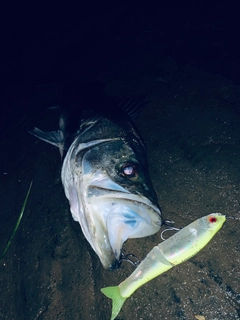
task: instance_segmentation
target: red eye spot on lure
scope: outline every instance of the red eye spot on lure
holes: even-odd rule
[[[209,218],[209,222],[212,223],[213,223],[217,222],[217,218],[214,216],[210,216]]]

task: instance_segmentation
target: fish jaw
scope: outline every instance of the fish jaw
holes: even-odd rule
[[[149,204],[149,200],[131,194],[118,191],[97,196],[89,196],[83,197],[78,192],[76,186],[69,184],[69,195],[70,209],[74,220],[79,222],[84,235],[98,256],[104,268],[109,270],[113,270],[119,267],[119,261],[123,244],[128,238],[138,238],[148,236],[159,231],[161,224],[160,210],[156,207]],[[95,191],[100,191],[95,187]]]
[[[98,215],[101,225],[104,225],[105,234],[110,244],[110,248],[115,256],[116,260],[120,260],[121,250],[124,242],[130,238],[139,238],[151,235],[159,231],[161,224],[160,212],[158,208],[145,203],[149,200],[142,197],[137,197],[131,194],[123,194],[118,192],[104,196],[91,198],[88,203],[89,210],[96,216]]]

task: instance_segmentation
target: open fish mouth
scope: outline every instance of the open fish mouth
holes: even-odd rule
[[[112,191],[94,187],[94,196],[90,187],[88,192],[91,196],[87,198],[87,202],[88,210],[92,216],[98,217],[97,222],[95,219],[95,234],[97,241],[93,241],[92,245],[101,259],[107,256],[104,252],[104,246],[100,239],[102,235],[105,228],[105,238],[102,240],[109,243],[110,249],[113,253],[116,260],[120,260],[121,251],[123,243],[129,238],[138,238],[151,235],[159,231],[162,222],[161,217],[161,213],[158,207],[152,203],[149,199],[143,196],[126,192]]]

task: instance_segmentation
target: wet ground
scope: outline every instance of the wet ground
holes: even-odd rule
[[[240,88],[218,74],[204,73],[189,65],[179,65],[172,59],[159,53],[144,50],[136,52],[107,72],[99,73],[94,79],[86,75],[82,80],[100,80],[105,82],[107,94],[118,95],[149,93],[149,101],[136,123],[147,146],[151,178],[158,196],[164,218],[174,220],[176,227],[184,226],[196,219],[213,212],[220,212],[228,216],[226,223],[207,247],[190,260],[176,267],[137,290],[125,303],[117,319],[122,320],[134,319],[143,320],[154,319],[179,320],[229,320],[240,319],[240,256],[239,251],[240,205]],[[23,320],[110,319],[111,303],[100,291],[102,287],[118,284],[132,272],[134,267],[126,263],[122,263],[122,269],[112,272],[104,270],[97,257],[83,236],[79,226],[72,219],[60,180],[61,160],[57,149],[30,136],[26,131],[34,126],[49,127],[53,121],[44,109],[51,101],[55,93],[54,85],[41,85],[27,89],[24,97],[15,94],[3,105],[8,114],[2,121],[0,193],[1,205],[0,252],[2,252],[15,224],[30,183],[33,179],[33,185],[24,215],[16,236],[4,258],[0,262],[0,320]],[[161,240],[160,233],[147,238],[127,241],[124,248],[141,259]],[[19,110],[18,121],[11,119],[12,110]]]

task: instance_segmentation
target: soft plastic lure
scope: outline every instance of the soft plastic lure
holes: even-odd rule
[[[171,237],[153,248],[131,275],[117,286],[102,288],[101,291],[108,297],[112,299],[112,313],[111,320],[115,319],[122,307],[122,306],[126,299],[132,295],[134,291],[144,284],[163,273],[175,266],[189,259],[200,251],[213,237],[221,228],[226,219],[225,216],[218,213],[213,213],[196,220],[182,229]]]

